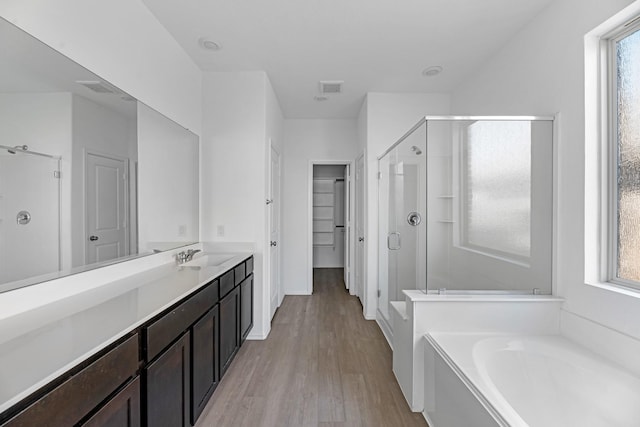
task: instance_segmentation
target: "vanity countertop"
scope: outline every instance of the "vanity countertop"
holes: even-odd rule
[[[170,263],[157,267],[0,321],[0,414],[38,389],[127,334],[251,256],[248,252],[227,254],[218,265],[209,265],[196,259],[188,264],[196,267],[186,268]]]

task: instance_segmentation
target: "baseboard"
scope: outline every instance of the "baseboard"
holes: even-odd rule
[[[375,318],[376,322],[381,330],[391,349],[393,352],[393,334],[392,330],[390,326],[380,315]]]

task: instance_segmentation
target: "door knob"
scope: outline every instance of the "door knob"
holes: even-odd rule
[[[98,236],[93,235],[89,237],[89,240],[92,241],[97,241],[99,239]]]
[[[420,214],[417,212],[412,212],[408,214],[407,220],[408,224],[412,226],[416,226],[420,224],[422,219]]]
[[[277,246],[277,242],[275,241],[270,241],[270,245],[271,247],[275,247]]]
[[[363,242],[364,241],[364,237],[359,237],[358,240],[359,242]]]

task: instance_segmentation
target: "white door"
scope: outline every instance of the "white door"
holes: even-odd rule
[[[270,281],[270,297],[271,317],[272,319],[279,304],[280,270],[280,210],[281,206],[280,193],[280,154],[271,146],[271,167],[269,207],[270,207],[270,270],[271,274]]]
[[[86,191],[85,208],[87,232],[86,237],[86,257],[87,263],[105,262],[128,254],[127,188],[127,161],[91,153],[86,153]]]
[[[365,237],[364,232],[364,154],[356,160],[355,183],[355,235],[356,239],[355,244],[355,263],[354,267],[355,273],[355,294],[359,297],[362,303],[364,297],[364,257],[365,245],[364,241]]]

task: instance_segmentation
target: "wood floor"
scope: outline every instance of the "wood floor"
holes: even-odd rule
[[[364,320],[361,306],[357,298],[349,295],[342,281],[342,269],[316,269],[314,273],[314,294],[310,296],[286,296],[273,320],[271,332],[267,340],[245,342],[199,420],[196,427],[215,426],[251,427],[312,426],[428,426],[421,414],[411,413],[392,372],[391,351],[376,322]]]

